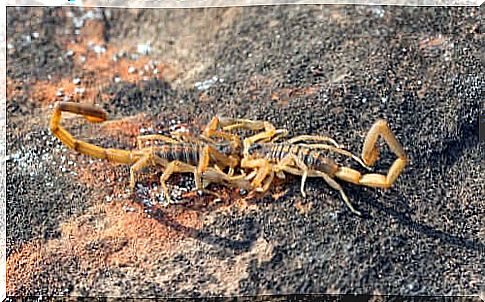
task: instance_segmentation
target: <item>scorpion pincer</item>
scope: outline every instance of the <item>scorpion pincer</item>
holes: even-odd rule
[[[340,185],[336,182],[336,178],[355,184],[384,189],[391,187],[405,167],[408,161],[404,149],[394,136],[385,120],[378,120],[372,126],[365,139],[361,158],[344,149],[335,141],[329,137],[321,136],[302,135],[281,143],[275,143],[273,139],[265,143],[261,143],[247,138],[244,143],[245,147],[244,154],[240,164],[242,169],[255,169],[245,178],[252,181],[252,186],[258,191],[263,192],[267,191],[275,176],[279,178],[284,178],[286,173],[302,176],[301,187],[301,193],[305,197],[305,192],[304,188],[307,177],[320,177],[335,190],[339,191],[345,203],[354,214],[361,215],[361,213],[354,208]],[[368,170],[377,161],[379,153],[376,144],[379,137],[383,138],[398,157],[394,162],[386,175],[374,173],[362,174],[353,168],[339,166],[333,159],[326,156],[327,153],[335,152],[351,158]],[[315,141],[309,144],[301,142],[305,141]]]

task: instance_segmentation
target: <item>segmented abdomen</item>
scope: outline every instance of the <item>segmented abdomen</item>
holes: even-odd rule
[[[273,161],[279,161],[286,157],[289,154],[293,154],[297,156],[306,166],[312,169],[318,170],[328,174],[333,175],[337,171],[339,167],[333,160],[329,158],[324,156],[320,150],[316,150],[299,144],[288,144],[283,143],[279,144],[268,144],[263,147],[263,152],[265,155],[266,159]]]
[[[192,144],[165,144],[167,145],[157,146],[156,154],[157,156],[170,162],[173,161],[178,161],[186,163],[192,165],[197,165],[199,162],[199,157],[200,151],[202,147],[200,145]]]

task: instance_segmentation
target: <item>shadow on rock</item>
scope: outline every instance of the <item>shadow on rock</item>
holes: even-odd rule
[[[243,236],[244,239],[236,240],[220,236],[206,230],[200,230],[182,225],[171,218],[161,209],[152,209],[152,217],[160,223],[179,232],[180,232],[186,236],[223,249],[233,255],[236,254],[248,252],[250,250],[252,243],[256,241],[260,233],[260,227],[255,224],[254,220],[249,217],[245,217],[240,223],[250,227],[245,229]]]

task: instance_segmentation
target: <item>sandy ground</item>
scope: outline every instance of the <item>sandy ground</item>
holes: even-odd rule
[[[75,8],[7,8],[7,295],[172,296],[256,295],[298,293],[350,293],[420,295],[475,295],[484,290],[484,252],[483,147],[478,138],[478,113],[483,110],[483,11],[476,8],[423,8],[332,6],[277,6],[271,7],[177,10],[82,10]],[[369,126],[378,118],[386,118],[409,155],[410,164],[392,188],[386,191],[341,183],[355,207],[365,214],[361,219],[346,209],[338,194],[318,179],[308,181],[306,199],[299,192],[299,178],[293,177],[276,184],[266,196],[249,200],[234,189],[214,187],[226,197],[218,204],[209,196],[199,197],[190,192],[194,183],[190,175],[172,178],[171,187],[181,199],[180,204],[169,208],[160,207],[155,192],[156,174],[140,179],[136,193],[128,192],[128,167],[114,165],[69,151],[49,133],[48,122],[53,102],[64,99],[97,104],[107,110],[115,122],[91,126],[81,119],[66,116],[64,123],[74,135],[105,147],[132,148],[139,133],[169,130],[181,125],[200,130],[215,114],[267,120],[293,134],[329,134],[358,154]],[[394,157],[385,147],[376,171],[385,172]]]

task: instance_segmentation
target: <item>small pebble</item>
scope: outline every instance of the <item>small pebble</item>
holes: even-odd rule
[[[76,94],[83,94],[85,92],[85,88],[82,88],[76,87],[74,91]]]
[[[106,48],[104,46],[96,45],[93,47],[93,51],[97,54],[101,54],[106,52]]]
[[[147,55],[151,50],[150,43],[145,43],[147,44],[138,44],[137,47],[137,52],[143,55]]]

